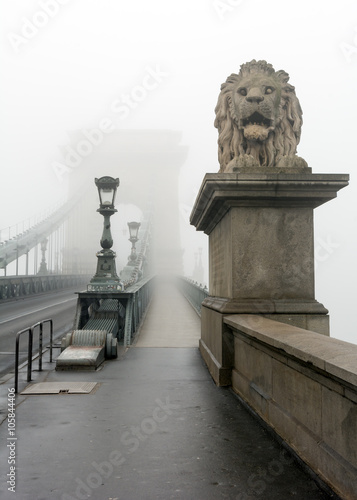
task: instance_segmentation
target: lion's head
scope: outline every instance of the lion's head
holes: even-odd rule
[[[215,125],[219,133],[218,143],[219,147],[218,154],[221,172],[236,170],[233,166],[244,158],[244,163],[262,167],[291,166],[300,138],[302,122],[302,111],[293,86],[288,83],[289,75],[284,71],[275,71],[272,65],[264,61],[258,61],[254,60],[241,66],[239,74],[231,74],[222,85],[221,90],[215,110],[216,114]],[[282,161],[288,157],[289,161]]]

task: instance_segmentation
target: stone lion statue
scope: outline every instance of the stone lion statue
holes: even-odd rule
[[[218,155],[220,166],[220,172],[233,172],[258,170],[291,171],[298,172],[310,170],[304,160],[296,155],[296,149],[300,139],[302,120],[302,111],[293,86],[288,83],[289,75],[283,70],[275,71],[272,65],[263,60],[259,61],[253,60],[241,66],[239,74],[231,74],[221,86],[221,90],[215,110],[216,116],[214,124],[218,131]]]

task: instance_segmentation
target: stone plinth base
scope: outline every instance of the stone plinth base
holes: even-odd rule
[[[218,174],[206,174],[191,215],[191,225],[209,235],[209,296],[202,304],[202,331],[201,352],[217,385],[229,384],[232,351],[231,342],[224,326],[223,319],[226,314],[256,314],[258,318],[262,316],[329,336],[329,321],[326,308],[315,299],[313,210],[320,205],[336,197],[337,191],[348,184],[348,175],[297,173],[270,173]]]
[[[269,319],[294,326],[311,331],[324,335],[329,336],[330,332],[329,319],[329,315],[307,314],[264,314],[263,316]]]
[[[242,304],[238,305],[233,302],[225,301],[219,298],[209,297],[202,303],[201,314],[201,330],[200,351],[213,379],[218,386],[226,386],[231,385],[231,372],[233,364],[234,349],[232,336],[224,323],[224,318],[229,315],[234,314],[256,314],[257,325],[263,317],[303,329],[315,332],[329,337],[329,316],[322,312],[324,309],[322,305],[317,302],[310,304],[311,309],[321,310],[320,313],[274,313],[268,314],[262,311],[262,306],[258,301],[256,304],[252,303],[250,308]]]
[[[200,351],[204,360],[207,365],[211,375],[217,385],[224,386],[231,385],[231,372],[233,364],[234,349],[232,336],[228,328],[224,325],[223,320],[225,315],[206,307],[202,304],[201,313],[201,330]]]
[[[213,310],[223,315],[232,314],[257,314],[271,319],[302,328],[303,328],[325,335],[329,336],[329,321],[328,310],[320,303],[315,300],[280,300],[246,299],[228,299],[220,297],[214,297],[208,296],[203,303],[205,307]]]

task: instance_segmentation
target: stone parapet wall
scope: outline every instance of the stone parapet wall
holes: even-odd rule
[[[344,499],[357,499],[357,345],[352,344],[255,315],[231,315],[224,318],[224,322],[231,332],[234,355],[232,375],[232,387],[288,444],[314,471]]]

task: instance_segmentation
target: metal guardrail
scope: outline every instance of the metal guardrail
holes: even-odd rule
[[[199,316],[201,316],[201,306],[204,299],[209,295],[208,288],[188,278],[182,277],[177,277],[178,288],[185,297],[188,300]]]
[[[19,344],[21,335],[25,333],[29,333],[28,342],[28,351],[27,382],[31,381],[32,365],[33,336],[35,328],[39,327],[39,371],[42,371],[43,337],[43,325],[46,323],[50,323],[50,362],[52,362],[53,338],[53,319],[47,319],[37,323],[32,326],[27,328],[20,331],[16,334],[15,361],[15,393],[19,392],[18,391],[18,383],[19,361]]]
[[[102,328],[105,320],[115,317],[116,321],[112,326],[111,333],[116,335],[120,344],[126,346],[130,346],[139,327],[144,317],[145,312],[150,301],[152,290],[154,285],[155,277],[147,277],[130,286],[126,290],[104,291],[84,291],[78,293],[78,297],[77,306],[73,329],[76,330],[86,329],[88,324],[91,329]]]
[[[53,346],[53,320],[51,319],[47,319],[37,323],[31,327],[33,332],[34,332],[35,328],[39,327],[39,371],[42,371],[42,358],[43,338],[43,325],[46,323],[50,323],[50,362],[52,362]]]
[[[137,330],[143,318],[148,305],[150,301],[153,286],[154,278],[148,278],[140,281],[126,290],[124,295],[128,294],[128,299],[126,307],[125,316],[124,339],[124,346],[130,346]]]
[[[16,338],[15,361],[15,393],[19,392],[18,391],[18,381],[19,359],[19,346],[20,336],[25,333],[29,333],[28,342],[28,360],[27,377],[27,381],[31,381],[32,361],[32,349],[33,335],[32,328],[30,327],[20,331],[16,334]]]
[[[23,297],[46,292],[87,284],[90,278],[88,275],[53,275],[49,274],[44,276],[24,276],[0,277],[0,300]]]

